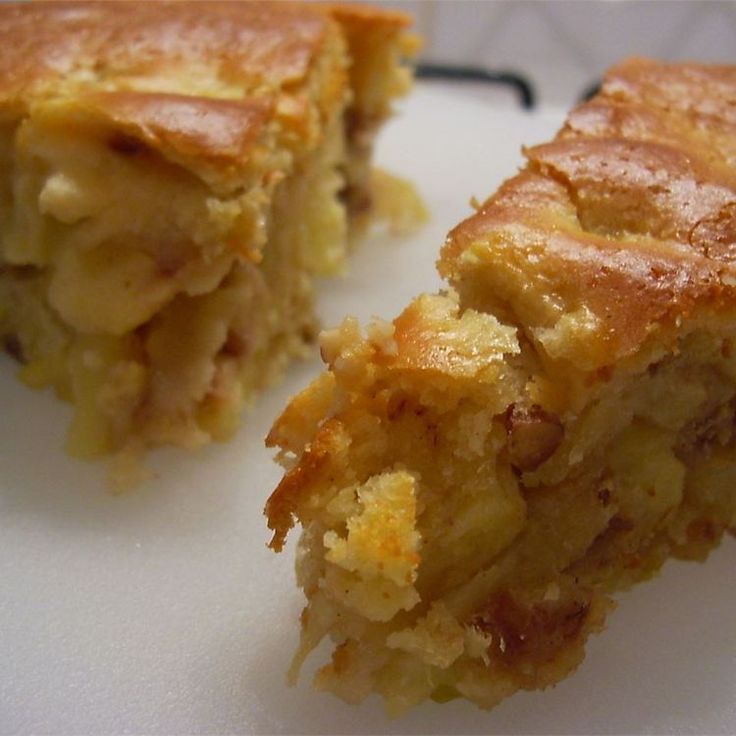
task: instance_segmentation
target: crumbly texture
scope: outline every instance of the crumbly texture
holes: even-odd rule
[[[632,60],[610,71],[598,97],[572,111],[554,142],[526,150],[527,166],[449,234],[438,267],[450,286],[445,293],[419,296],[394,322],[371,324],[364,334],[352,318],[322,337],[322,355],[330,369],[291,402],[273,427],[267,443],[279,447],[287,472],[265,507],[277,551],[296,520],[304,527],[297,555],[297,577],[308,601],[302,617],[302,639],[291,673],[294,679],[304,658],[327,636],[334,644],[333,659],[318,670],[314,684],[352,703],[378,692],[394,715],[428,698],[441,701],[462,696],[487,709],[518,689],[547,688],[580,664],[588,635],[601,629],[612,606],[611,594],[653,575],[668,557],[702,560],[736,522],[736,264],[736,68]]]
[[[400,61],[410,49],[404,15],[365,7],[277,3],[191,2],[37,2],[0,6],[0,321],[0,339],[23,364],[20,377],[30,386],[51,386],[76,408],[67,446],[74,455],[118,454],[119,482],[131,477],[132,457],[148,446],[169,443],[189,448],[230,436],[238,424],[241,410],[254,391],[278,378],[288,360],[301,354],[317,332],[312,304],[314,276],[339,272],[344,266],[346,237],[351,219],[371,208],[370,155],[374,134],[390,112],[391,100],[407,88],[408,76]]]

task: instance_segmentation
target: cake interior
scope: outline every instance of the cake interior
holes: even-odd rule
[[[308,653],[326,636],[335,644],[332,661],[317,672],[315,684],[352,703],[378,691],[394,715],[427,698],[443,701],[461,695],[488,709],[519,688],[534,689],[553,685],[580,664],[587,635],[602,627],[614,593],[652,575],[668,556],[702,560],[736,519],[734,440],[736,373],[733,319],[695,320],[671,350],[656,344],[608,374],[576,383],[574,376],[543,367],[532,344],[517,340],[516,330],[487,313],[459,309],[453,296],[422,296],[392,324],[372,325],[364,338],[352,319],[323,337],[322,350],[331,370],[291,403],[268,440],[283,447],[281,458],[291,468],[266,507],[279,549],[295,513],[304,527],[297,555],[297,578],[309,601],[302,617],[302,640],[291,671],[294,679]]]
[[[288,360],[301,353],[314,334],[313,275],[339,272],[343,264],[347,219],[340,193],[344,186],[345,145],[339,118],[315,150],[295,161],[291,175],[272,183],[258,169],[235,188],[217,192],[182,167],[171,163],[141,142],[103,125],[70,125],[68,113],[58,118],[5,125],[2,146],[4,177],[0,226],[3,259],[0,274],[0,331],[9,350],[22,361],[21,378],[31,386],[51,386],[76,406],[67,446],[73,455],[89,457],[126,449],[130,440],[143,445],[169,443],[190,447],[232,434],[244,402],[255,390],[278,378]],[[288,168],[264,155],[263,171]]]

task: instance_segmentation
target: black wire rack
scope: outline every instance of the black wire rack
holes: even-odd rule
[[[521,107],[526,110],[532,110],[536,105],[536,94],[532,83],[520,73],[513,71],[492,71],[480,67],[430,63],[419,63],[415,69],[415,75],[417,79],[442,80],[468,82],[479,82],[509,87],[516,92]]]
[[[492,71],[481,67],[438,63],[418,63],[415,68],[415,78],[420,79],[468,82],[476,82],[504,86],[510,88],[516,93],[520,106],[525,110],[533,110],[537,104],[537,96],[533,83],[522,73],[510,70]],[[578,98],[581,103],[595,96],[600,91],[601,83],[598,79],[586,87]]]

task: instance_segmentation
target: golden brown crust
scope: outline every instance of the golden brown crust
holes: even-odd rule
[[[359,3],[334,3],[326,2],[319,5],[322,9],[342,23],[353,23],[361,25],[365,28],[372,27],[380,27],[390,32],[410,26],[412,21],[410,17],[404,13],[390,8],[378,8],[374,5]]]
[[[86,94],[72,100],[74,110],[111,124],[119,133],[107,143],[113,148],[120,143],[119,135],[126,134],[154,149],[170,150],[182,157],[198,157],[222,164],[243,162],[249,157],[272,111],[272,101],[253,98],[241,100],[207,100],[200,97],[158,93],[143,93],[132,91],[118,91]]]
[[[736,275],[729,238],[736,230],[736,178],[729,160],[736,152],[733,103],[736,99],[736,73],[730,67],[666,66],[636,59],[611,71],[599,96],[573,111],[556,141],[526,150],[527,169],[505,184],[480,210],[450,233],[440,264],[441,273],[475,306],[481,292],[493,291],[494,306],[507,314],[530,335],[556,326],[561,316],[581,309],[591,318],[585,339],[564,357],[584,369],[598,368],[636,351],[651,334],[665,335],[675,322],[706,306],[716,312],[734,303]]]
[[[719,122],[736,123],[736,67],[732,65],[706,65],[688,62],[662,64],[650,59],[632,58],[610,70],[604,82],[602,92],[604,97],[629,102],[638,102],[670,112],[679,111],[689,116],[712,116]]]
[[[474,216],[463,223],[451,233],[442,266],[461,291],[464,265],[461,254],[472,250],[481,261],[470,266],[484,271],[497,287],[494,297],[503,301],[510,317],[525,330],[553,327],[560,316],[583,304],[597,319],[596,328],[584,336],[577,354],[580,366],[589,369],[613,363],[617,358],[632,354],[657,326],[673,326],[677,320],[693,312],[697,306],[707,303],[714,309],[731,304],[736,294],[732,284],[723,284],[722,277],[733,272],[733,267],[707,258],[672,241],[664,242],[645,237],[638,239],[627,237],[613,239],[581,228],[560,218],[557,210],[565,201],[543,201],[553,189],[562,198],[561,187],[528,171],[510,182]],[[503,281],[509,289],[508,302],[503,291]],[[452,262],[453,248],[458,255]]]
[[[95,105],[123,125],[143,129],[150,145],[160,140],[186,148],[190,156],[199,152],[205,157],[242,159],[264,122],[264,109],[276,116],[286,133],[305,139],[314,135],[310,123],[313,103],[323,121],[347,99],[347,74],[341,25],[399,30],[408,22],[403,15],[367,8],[320,7],[299,3],[241,2],[37,2],[0,4],[0,112],[20,117],[30,105],[56,98],[95,94]],[[327,57],[327,68],[317,72],[319,59]],[[319,72],[320,77],[317,88],[309,81]]]
[[[4,52],[0,66],[0,76],[4,81],[3,97],[35,94],[76,73],[98,74],[107,81],[120,84],[159,74],[177,76],[203,62],[215,78],[253,88],[260,82],[272,84],[295,83],[305,78],[315,53],[327,33],[328,23],[325,17],[302,6],[265,3],[63,2],[53,3],[5,4],[0,11],[0,39]]]
[[[345,433],[339,420],[332,420],[323,425],[314,439],[301,456],[299,464],[285,474],[278,486],[268,499],[265,509],[269,527],[273,532],[273,537],[269,545],[274,551],[281,551],[289,531],[293,528],[296,511],[308,502],[308,490],[314,487],[339,455],[345,442]]]

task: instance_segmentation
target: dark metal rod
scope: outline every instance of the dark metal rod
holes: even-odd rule
[[[421,63],[416,66],[415,76],[420,79],[443,79],[463,81],[476,81],[506,85],[515,88],[519,96],[522,107],[527,110],[534,109],[536,102],[536,96],[532,84],[518,73],[507,71],[494,72],[481,68],[476,67],[426,63]]]

